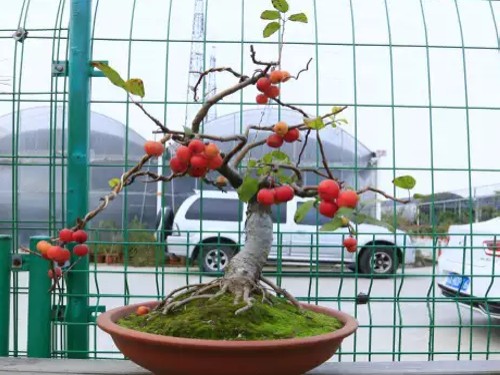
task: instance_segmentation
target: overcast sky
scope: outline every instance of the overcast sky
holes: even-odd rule
[[[325,113],[334,105],[351,105],[346,114],[350,124],[344,127],[370,149],[388,151],[380,165],[384,168],[397,167],[396,175],[411,173],[418,181],[416,191],[423,193],[438,191],[469,189],[469,173],[459,169],[468,169],[470,159],[472,186],[500,184],[500,169],[497,155],[500,139],[500,67],[499,36],[494,22],[500,30],[500,3],[479,0],[459,0],[457,9],[453,0],[422,0],[427,30],[427,42],[420,0],[352,0],[353,27],[349,0],[289,0],[292,12],[306,11],[311,23],[287,25],[286,41],[299,44],[288,44],[284,50],[284,68],[294,73],[301,69],[310,57],[314,58],[311,68],[298,82],[290,82],[283,86],[282,101],[301,104],[310,113]],[[181,127],[184,121],[194,0],[138,0],[133,14],[133,0],[99,0],[97,13],[93,59],[106,60],[124,76],[143,78],[146,88],[146,100],[158,103],[146,105],[150,111],[173,127]],[[15,41],[8,37],[21,21],[29,31],[21,61],[21,44],[17,49],[17,73],[10,86],[0,86],[0,91],[10,91],[15,83],[16,90],[28,93],[22,98],[39,102],[21,102],[20,108],[46,105],[50,97],[43,94],[51,91],[50,63],[55,58],[65,59],[66,42],[56,43],[41,37],[53,35],[53,31],[36,30],[55,27],[60,0],[30,0],[26,19],[21,17],[23,0],[0,0],[2,4],[0,15],[0,76],[13,77]],[[206,35],[208,52],[214,45],[218,66],[229,66],[250,74],[254,68],[249,57],[249,44],[255,42],[259,58],[263,60],[276,58],[276,45],[262,44],[261,30],[266,23],[258,18],[261,11],[270,8],[270,0],[208,0]],[[103,79],[93,78],[92,109],[123,122],[149,139],[154,126],[134,108],[105,102],[125,99],[125,95]],[[218,116],[251,107],[240,102],[252,103],[257,91],[252,86],[241,95],[234,95],[217,106]],[[380,187],[391,192],[392,171],[381,171]],[[218,90],[234,83],[232,75],[221,73],[217,76]],[[0,116],[13,110],[8,95],[0,95]],[[62,24],[67,27],[69,1],[65,1]],[[437,170],[432,173],[428,170],[407,172],[406,168],[430,169],[432,164]],[[18,79],[22,61],[22,78]],[[459,19],[462,27],[463,49]],[[133,43],[127,41],[132,34]]]

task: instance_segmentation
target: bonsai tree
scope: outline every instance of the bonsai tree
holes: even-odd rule
[[[246,75],[228,67],[214,68],[201,72],[193,91],[194,101],[198,100],[198,88],[209,73],[224,72],[231,74],[237,79],[234,85],[214,94],[203,103],[189,125],[180,130],[175,130],[155,118],[134,96],[145,97],[144,83],[139,79],[124,80],[109,66],[102,63],[93,63],[112,83],[128,91],[131,101],[159,128],[156,132],[162,134],[161,141],[147,141],[144,146],[145,154],[137,164],[120,177],[110,181],[112,191],[102,198],[100,204],[71,228],[62,229],[53,243],[42,241],[37,244],[41,256],[61,265],[69,260],[71,253],[63,245],[72,242],[79,243],[72,250],[75,255],[84,257],[87,253],[85,225],[107,207],[123,189],[140,178],[146,178],[147,182],[166,182],[185,176],[200,179],[223,190],[228,184],[237,191],[240,199],[248,204],[245,226],[245,240],[242,248],[229,262],[222,277],[208,283],[186,286],[175,290],[158,305],[155,312],[166,314],[196,299],[214,299],[226,294],[233,295],[235,303],[245,303],[235,311],[236,315],[251,309],[257,297],[270,301],[269,287],[299,308],[299,304],[293,296],[262,275],[273,241],[273,223],[271,217],[271,206],[290,201],[295,196],[309,198],[295,214],[295,221],[300,222],[311,208],[317,207],[319,213],[331,219],[321,230],[332,230],[348,226],[350,234],[343,242],[347,251],[355,253],[357,245],[353,223],[371,222],[387,225],[357,211],[360,194],[370,191],[380,194],[387,198],[404,203],[408,201],[391,196],[376,188],[368,186],[356,191],[337,178],[328,163],[327,152],[321,140],[321,130],[329,126],[343,126],[348,122],[339,116],[347,107],[333,106],[330,112],[320,116],[312,116],[299,107],[285,103],[280,98],[281,91],[307,73],[311,60],[295,75],[283,69],[282,53],[285,24],[309,22],[305,13],[288,14],[289,6],[285,0],[272,0],[274,9],[262,11],[261,18],[267,22],[263,30],[263,37],[267,38],[277,32],[281,33],[278,57],[275,61],[260,61],[254,46],[250,47],[250,58],[258,68]],[[245,89],[255,90],[257,105],[272,103],[296,111],[304,118],[299,124],[288,124],[282,121],[272,124],[249,124],[243,133],[225,137],[202,133],[201,126],[211,107],[228,97]],[[175,155],[170,161],[171,175],[164,176],[144,168],[149,159],[163,156],[167,145],[175,149]],[[309,138],[314,132],[321,156],[322,168],[301,167],[301,160]],[[301,142],[301,150],[296,161],[279,149],[285,143]],[[243,169],[239,167],[252,150],[266,145],[275,149],[259,158],[248,160]],[[401,176],[393,181],[396,186],[407,189],[414,188],[415,180],[410,176]],[[317,185],[304,185],[305,172],[315,173],[323,180]],[[49,276],[54,278],[54,288],[58,288],[58,280],[63,273],[71,271],[71,266],[63,272],[57,267],[51,269]],[[224,154],[216,143],[235,142],[235,146]],[[265,140],[251,141],[250,131],[268,134]],[[147,313],[149,309],[143,308],[137,314]]]

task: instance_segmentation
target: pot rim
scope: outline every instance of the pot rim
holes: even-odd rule
[[[97,323],[98,327],[112,336],[120,336],[127,339],[133,339],[137,341],[150,343],[154,341],[155,343],[160,345],[165,344],[179,346],[185,346],[205,348],[208,346],[220,348],[242,349],[282,347],[313,344],[325,341],[338,340],[342,340],[356,331],[358,327],[358,323],[356,319],[350,315],[332,308],[328,308],[323,306],[300,303],[303,308],[335,317],[345,324],[343,327],[335,331],[319,335],[300,338],[279,339],[271,340],[220,340],[188,338],[158,335],[139,331],[123,327],[116,324],[117,320],[130,314],[140,306],[145,306],[153,308],[161,302],[159,301],[149,301],[149,302],[123,306],[112,309],[99,315],[97,319]]]

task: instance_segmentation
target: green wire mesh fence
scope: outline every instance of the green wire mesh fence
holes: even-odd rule
[[[307,228],[294,226],[292,204],[275,211],[276,248],[266,273],[301,300],[333,306],[352,314],[361,322],[357,335],[346,341],[335,360],[344,361],[474,359],[499,357],[498,321],[500,298],[496,276],[496,220],[480,227],[475,223],[496,217],[499,208],[496,189],[500,176],[495,154],[500,116],[499,30],[500,8],[498,2],[475,0],[412,1],[308,0],[299,3],[312,19],[306,29],[287,31],[283,53],[289,72],[302,70],[310,57],[314,59],[300,81],[283,93],[282,100],[321,115],[333,105],[346,106],[347,125],[332,132],[326,140],[334,171],[356,188],[372,185],[404,199],[408,196],[391,185],[393,178],[411,173],[417,180],[416,191],[424,196],[403,206],[390,201],[365,200],[366,212],[402,230],[381,240],[378,229],[365,230],[366,252],[400,267],[385,278],[376,277],[363,255],[353,259],[339,246],[342,236],[319,232],[318,215],[310,216]],[[109,189],[108,180],[119,176],[142,156],[144,140],[153,138],[154,125],[132,105],[126,95],[103,79],[67,63],[79,52],[70,48],[69,39],[85,45],[85,23],[89,27],[90,61],[107,61],[125,77],[142,77],[146,86],[145,107],[169,126],[181,128],[199,108],[190,89],[199,72],[215,66],[228,66],[251,73],[250,45],[254,45],[260,57],[272,59],[277,53],[278,39],[262,40],[259,16],[268,0],[172,0],[166,1],[92,0],[89,18],[68,26],[78,16],[69,10],[86,2],[74,0],[24,0],[4,4],[0,13],[0,232],[11,237],[0,238],[0,304],[10,299],[10,308],[0,311],[1,322],[9,322],[9,341],[0,342],[0,355],[100,358],[121,356],[108,337],[94,326],[94,316],[103,309],[158,298],[177,286],[213,277],[242,240],[244,206],[220,196],[208,185],[181,180],[166,184],[134,184],[90,225],[92,252],[89,264],[74,269],[70,287],[62,297],[37,299],[28,295],[28,288],[43,291],[47,278],[32,259],[18,250],[21,245],[35,246],[38,236],[53,236],[58,229],[71,224],[81,207],[93,208]],[[254,91],[248,90],[216,105],[204,127],[224,133],[240,132],[251,122],[273,123],[277,119],[298,119],[291,111],[254,105]],[[91,75],[88,164],[83,166],[68,157],[68,148],[78,148],[78,132],[68,130],[68,122],[87,116],[84,109],[69,103],[69,75]],[[233,83],[231,75],[211,75],[203,82],[203,98]],[[169,155],[149,166],[166,174]],[[321,165],[315,148],[306,158],[311,167]],[[1,293],[7,284],[11,293]],[[4,255],[12,250],[15,258]]]

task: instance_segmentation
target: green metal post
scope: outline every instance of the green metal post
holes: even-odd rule
[[[67,179],[67,211],[66,218],[69,225],[75,225],[77,217],[82,217],[86,214],[88,207],[88,164],[89,130],[90,66],[91,10],[91,0],[71,0],[69,41],[70,45],[69,60],[69,103]],[[67,337],[68,357],[73,358],[87,358],[89,345],[88,308],[88,294],[89,290],[88,271],[89,266],[88,258],[83,258],[68,275],[67,289],[69,293],[66,320],[68,324],[67,331]]]
[[[28,307],[28,329],[27,336],[28,340],[27,347],[27,351],[28,357],[47,358],[51,357],[51,295],[49,291],[51,284],[51,280],[48,276],[48,271],[50,267],[50,262],[45,259],[30,253],[29,260],[29,284]],[[32,237],[30,240],[30,250],[35,251],[37,242],[49,239],[46,237]]]
[[[9,356],[9,341],[10,311],[10,292],[11,270],[11,236],[0,235],[0,356]]]

